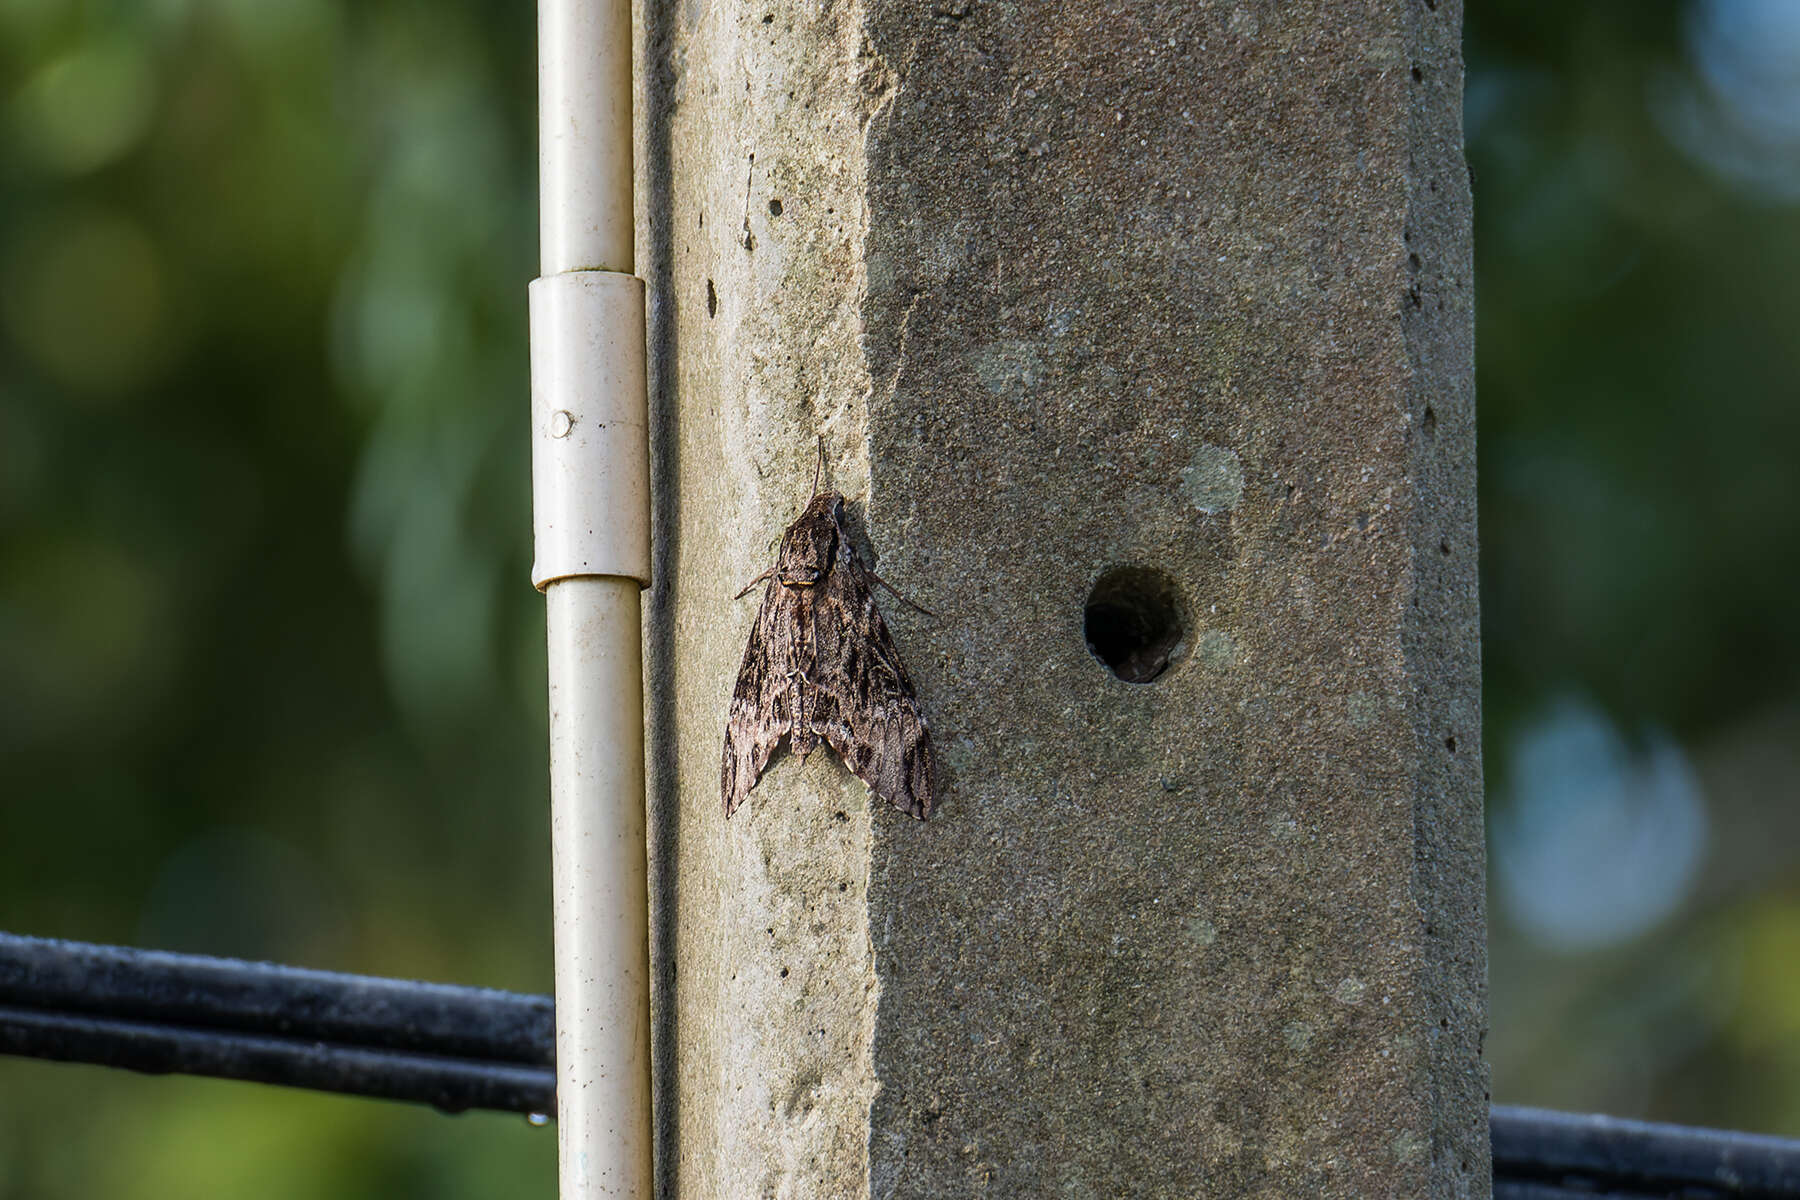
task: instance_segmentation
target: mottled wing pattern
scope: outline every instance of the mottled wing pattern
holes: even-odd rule
[[[842,525],[842,496],[817,492],[800,517],[787,530],[748,643],[733,692],[722,753],[721,782],[724,813],[729,817],[755,786],[783,739],[803,759],[823,740],[873,792],[916,818],[928,818],[933,806],[933,758],[926,727],[908,677],[871,593],[875,579],[852,547]]]
[[[766,588],[746,649],[731,700],[722,755],[722,792],[725,815],[729,817],[754,787],[781,741],[794,730],[796,717],[805,715],[804,675],[794,667],[810,659],[811,590],[788,588],[772,577]]]
[[[820,581],[813,650],[816,663],[806,713],[795,718],[810,732],[824,739],[876,794],[918,819],[928,818],[932,809],[934,764],[926,723],[918,707],[913,687],[873,598],[873,577],[846,538],[840,536],[834,568]]]

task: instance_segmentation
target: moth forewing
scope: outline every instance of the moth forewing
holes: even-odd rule
[[[844,528],[842,495],[815,491],[813,497],[784,535],[773,574],[763,596],[733,692],[722,754],[722,800],[728,818],[756,785],[783,738],[802,760],[823,739],[874,793],[919,819],[929,817],[933,804],[934,763],[928,732],[911,682],[873,598],[871,584],[878,581],[858,555]]]

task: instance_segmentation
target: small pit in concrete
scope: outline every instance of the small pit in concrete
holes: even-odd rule
[[[1186,621],[1179,588],[1169,576],[1150,568],[1132,566],[1110,569],[1099,578],[1088,596],[1084,616],[1084,634],[1089,651],[1120,680],[1146,685],[1161,676],[1177,657],[1186,633]]]

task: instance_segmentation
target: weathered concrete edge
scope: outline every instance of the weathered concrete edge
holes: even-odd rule
[[[1411,65],[1407,292],[1402,308],[1402,328],[1413,376],[1409,400],[1416,493],[1412,510],[1413,602],[1401,640],[1414,686],[1408,703],[1418,751],[1413,890],[1423,928],[1419,991],[1439,1013],[1425,1059],[1431,1105],[1430,1195],[1485,1198],[1491,1191],[1487,1073],[1481,1054],[1486,1032],[1485,888],[1477,552],[1472,203],[1462,137],[1462,0],[1408,0],[1408,36]]]

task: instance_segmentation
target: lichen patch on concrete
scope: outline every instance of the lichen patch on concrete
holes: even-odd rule
[[[1195,452],[1189,464],[1182,472],[1182,491],[1194,508],[1206,515],[1229,512],[1238,506],[1244,492],[1244,471],[1238,456],[1230,450],[1220,446],[1202,445]]]

